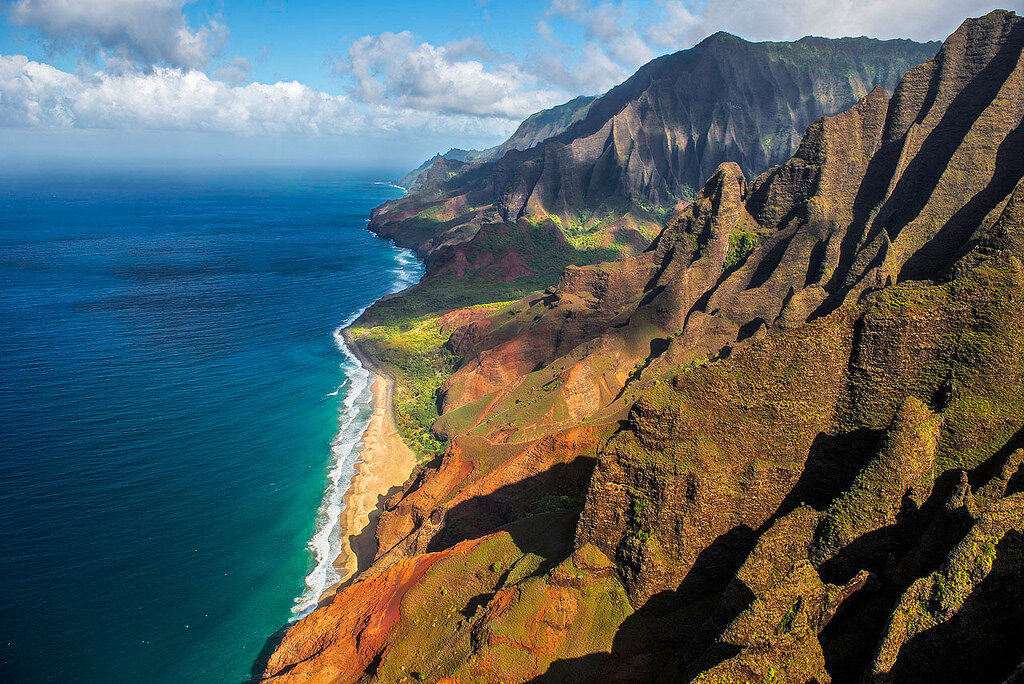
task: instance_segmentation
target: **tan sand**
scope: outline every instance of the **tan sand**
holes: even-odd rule
[[[367,360],[357,353],[365,367],[374,371],[373,394],[373,411],[370,422],[363,436],[364,445],[352,479],[344,497],[344,509],[341,514],[341,527],[344,537],[341,552],[333,564],[341,576],[340,583],[328,589],[323,598],[332,594],[359,570],[363,569],[373,561],[376,548],[376,524],[384,501],[391,492],[404,485],[416,463],[416,457],[399,435],[394,418],[392,401],[394,382],[391,378],[371,368]],[[350,341],[349,346],[355,350],[355,345]]]

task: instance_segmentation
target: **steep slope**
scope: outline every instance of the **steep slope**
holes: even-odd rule
[[[275,680],[580,681],[1005,681],[1024,669],[1024,555],[1024,21],[1009,12],[995,12],[963,23],[934,58],[907,72],[890,98],[877,88],[849,111],[813,123],[792,158],[748,183],[739,164],[721,164],[695,199],[641,255],[610,264],[566,268],[556,288],[476,314],[466,311],[446,342],[458,368],[445,384],[437,433],[453,438],[443,457],[420,467],[380,517],[378,560],[331,603],[290,629],[263,674]]]
[[[373,212],[373,229],[425,253],[466,241],[484,224],[522,219],[553,221],[577,249],[617,245],[629,252],[645,246],[680,202],[689,201],[721,161],[735,161],[749,177],[789,158],[808,125],[818,117],[847,109],[877,85],[891,89],[907,69],[933,56],[938,45],[853,38],[834,40],[808,37],[792,43],[753,43],[719,32],[690,49],[656,59],[640,69],[633,77],[592,102],[574,101],[531,117],[489,162],[467,165],[442,181],[421,186],[421,191],[387,204]],[[539,144],[537,133],[571,123],[567,130]],[[441,207],[444,219],[431,221]]]
[[[866,290],[907,278],[942,273],[1003,201],[1024,169],[1024,158],[1015,154],[1022,132],[1009,126],[1020,118],[1019,85],[1013,79],[1016,46],[1011,35],[1001,53],[969,53],[954,33],[937,57],[906,74],[890,102],[879,88],[846,113],[814,123],[793,158],[747,185],[737,165],[723,164],[688,210],[682,212],[643,255],[619,264],[566,270],[558,287],[545,298],[522,303],[512,325],[505,321],[475,344],[445,388],[444,409],[450,411],[489,398],[489,413],[497,415],[516,398],[517,379],[543,365],[557,367],[541,379],[565,379],[564,395],[576,387],[605,387],[612,396],[671,367],[728,355],[760,338],[767,330],[791,327],[826,313]],[[571,424],[582,417],[567,396],[568,414],[554,425]],[[478,433],[497,434],[484,420],[472,419]],[[619,374],[606,372],[610,358]]]
[[[560,135],[586,116],[596,98],[592,96],[579,96],[561,105],[535,113],[524,120],[510,138],[500,145],[486,151],[484,158],[499,159],[510,151],[525,151],[550,138]]]
[[[500,208],[506,219],[540,211],[567,216],[573,211],[598,210],[623,200],[656,208],[672,207],[679,198],[691,198],[720,163],[736,161],[744,173],[751,176],[791,156],[808,124],[821,116],[846,109],[877,85],[891,89],[908,68],[934,55],[937,45],[852,38],[834,40],[808,37],[792,43],[751,43],[726,33],[716,33],[693,48],[654,60],[593,104],[587,118],[529,158],[505,158],[497,174],[514,174],[511,183],[501,191]]]
[[[585,116],[595,98],[591,96],[579,96],[561,105],[537,112],[525,119],[508,139],[499,145],[485,150],[466,150],[454,148],[443,154],[436,155],[400,179],[398,184],[414,193],[432,189],[450,177],[439,174],[425,175],[434,164],[440,162],[479,162],[501,158],[507,152],[514,150],[526,150],[549,138],[559,135]]]

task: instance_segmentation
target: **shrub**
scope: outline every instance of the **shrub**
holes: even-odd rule
[[[756,246],[758,239],[756,234],[747,232],[737,232],[729,235],[729,246],[723,268],[726,272],[733,270],[742,264]]]

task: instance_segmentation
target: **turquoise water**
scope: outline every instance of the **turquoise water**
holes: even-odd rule
[[[0,198],[0,681],[243,682],[267,638],[294,616],[330,577],[308,547],[316,531],[322,555],[337,532],[324,524],[357,454],[352,450],[368,414],[365,374],[338,346],[334,331],[372,301],[420,278],[420,262],[364,230],[370,208],[401,193],[394,187],[319,170],[3,177]]]

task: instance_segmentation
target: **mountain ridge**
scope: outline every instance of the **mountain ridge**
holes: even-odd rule
[[[508,139],[496,146],[483,150],[467,150],[452,148],[445,153],[436,155],[402,177],[397,183],[411,192],[420,191],[428,181],[417,182],[434,163],[443,160],[459,162],[483,162],[493,159],[500,159],[506,152],[514,150],[526,150],[564,131],[586,114],[595,97],[581,95],[559,105],[532,114],[522,122]]]
[[[720,161],[735,160],[751,176],[791,156],[806,126],[818,117],[850,107],[876,84],[892,87],[905,70],[931,56],[939,45],[900,40],[806,38],[788,43],[753,43],[724,34],[709,37],[693,48],[657,58],[621,84],[586,104],[585,115],[561,132],[524,150],[508,149],[498,157],[446,170],[414,193],[378,208],[372,216],[371,229],[426,254],[468,242],[477,231],[492,223],[552,221],[576,249],[616,246],[625,253],[635,252],[649,242],[670,215],[698,189]]]

